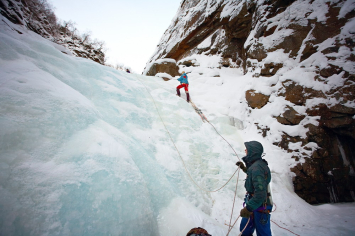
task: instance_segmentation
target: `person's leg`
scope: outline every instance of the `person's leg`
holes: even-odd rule
[[[270,219],[270,214],[258,212],[254,212],[255,221],[255,225],[257,236],[271,236]]]
[[[248,220],[248,218],[242,218],[240,225],[240,232],[242,232],[243,230],[242,236],[252,236],[255,229],[255,227],[254,218],[250,217],[249,223]],[[246,224],[248,223],[248,225]]]
[[[177,90],[177,94],[180,98],[180,90],[183,86],[184,87],[181,83],[178,87],[177,85],[176,92]]]
[[[184,84],[185,94],[186,92],[187,102],[191,101],[190,100],[190,98],[188,88],[188,84]]]

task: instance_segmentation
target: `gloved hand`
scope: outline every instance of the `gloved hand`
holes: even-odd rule
[[[252,212],[250,212],[245,206],[240,212],[240,216],[244,218],[249,218],[251,216]]]
[[[235,164],[240,167],[243,171],[244,172],[246,173],[247,172],[247,168],[245,166],[243,162],[239,161]]]

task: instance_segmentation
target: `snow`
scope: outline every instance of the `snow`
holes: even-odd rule
[[[164,73],[158,73],[154,76],[164,78],[173,79],[173,78],[170,74]]]
[[[167,62],[176,63],[176,60],[175,59],[167,58],[162,58],[164,59],[159,59],[155,61],[155,63],[162,64],[162,63]]]
[[[210,35],[210,36],[206,38],[203,42],[198,45],[197,48],[201,49],[210,47],[211,45],[212,35]]]
[[[176,64],[176,60],[175,59],[167,58],[162,58],[164,59],[159,59],[153,62],[147,64],[144,70],[143,74],[147,74],[150,68],[153,64],[159,64],[172,63]]]
[[[345,17],[347,13],[351,12],[355,7],[355,1],[353,0],[347,0],[341,8],[340,13],[339,11],[338,19]]]
[[[226,235],[231,212],[236,182],[236,176],[223,190],[213,193],[206,193],[194,185],[187,172],[200,186],[209,190],[215,190],[225,183],[236,170],[235,163],[238,159],[228,145],[208,123],[203,123],[189,103],[175,95],[175,89],[179,82],[175,80],[164,81],[160,78],[130,74],[97,64],[87,59],[78,58],[65,54],[53,43],[8,21],[1,16],[2,20],[24,34],[19,34],[4,24],[0,24],[0,206],[0,231],[6,235],[184,235],[193,227],[203,227],[212,235]],[[245,90],[252,88],[267,94],[273,93],[267,89],[272,82],[276,90],[287,77],[296,77],[300,71],[296,69],[267,79],[262,82],[249,74],[244,75],[239,68],[224,68],[220,66],[220,57],[193,56],[200,67],[180,67],[188,73],[191,99],[203,112],[220,133],[225,137],[241,157],[244,151],[243,141],[257,140],[263,144],[272,174],[271,190],[277,209],[272,215],[272,221],[301,235],[353,235],[355,231],[354,219],[355,207],[354,203],[311,206],[298,197],[293,191],[292,176],[289,170],[295,163],[291,154],[271,144],[279,139],[282,132],[302,136],[306,131],[302,125],[290,127],[278,124],[274,116],[284,109],[290,102],[274,96],[274,102],[260,109],[249,109],[245,100]],[[239,214],[245,191],[242,180],[247,176],[240,172],[233,222]],[[254,124],[261,126],[273,125],[275,132],[264,138]],[[273,235],[290,235],[290,233],[272,224]],[[236,127],[231,124],[231,119],[244,122]],[[301,146],[295,142],[291,147],[295,150]],[[237,226],[231,233],[236,236],[239,232]],[[302,122],[318,123],[316,119]],[[309,148],[318,148],[310,143]]]

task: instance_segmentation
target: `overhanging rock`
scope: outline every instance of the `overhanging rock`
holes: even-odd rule
[[[173,77],[178,76],[180,75],[178,66],[177,65],[175,59],[165,58],[164,59],[160,59],[155,61],[152,63],[148,64],[144,72],[145,75],[150,76],[154,76],[159,73],[164,73],[168,74]]]

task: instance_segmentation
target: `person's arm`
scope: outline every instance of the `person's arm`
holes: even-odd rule
[[[246,207],[248,210],[249,211],[253,211],[260,207],[266,199],[267,197],[267,190],[266,181],[263,175],[262,175],[258,173],[255,176],[253,172],[252,182],[254,189],[254,193],[252,198],[247,202]]]
[[[239,166],[241,170],[245,173],[247,173],[247,169],[244,164],[243,162],[239,161],[235,164],[238,166]]]

